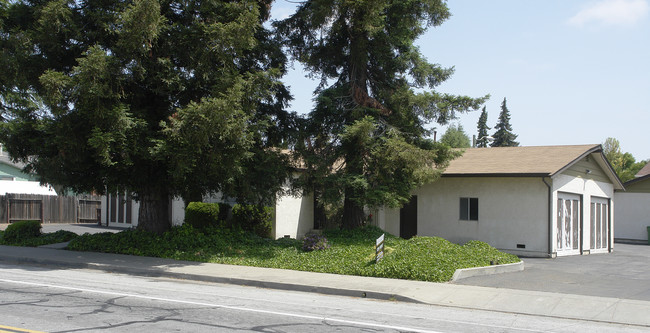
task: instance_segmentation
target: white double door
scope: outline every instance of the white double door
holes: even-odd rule
[[[556,224],[555,228],[556,240],[556,250],[558,255],[580,254],[581,230],[581,197],[577,195],[562,193],[558,193],[556,212]]]

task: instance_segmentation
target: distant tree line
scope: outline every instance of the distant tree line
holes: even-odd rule
[[[488,116],[485,105],[483,108],[477,124],[478,134],[476,138],[476,147],[482,148],[489,147],[514,147],[519,146],[519,142],[515,141],[518,135],[514,134],[510,121],[510,113],[506,104],[506,99],[505,97],[501,105],[501,110],[497,124],[495,126],[495,132],[491,137],[487,132],[491,129],[487,125],[487,120]],[[460,124],[457,125],[451,124],[441,138],[441,142],[455,148],[467,148],[471,146],[470,139]]]
[[[642,160],[637,162],[632,154],[628,152],[623,153],[620,146],[620,142],[616,138],[608,137],[602,145],[603,147],[603,152],[617,174],[621,181],[626,182],[635,178],[635,176],[644,166],[650,162],[650,160]]]

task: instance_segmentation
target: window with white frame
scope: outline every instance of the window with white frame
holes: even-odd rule
[[[479,212],[478,198],[460,198],[460,220],[478,221],[478,210]]]

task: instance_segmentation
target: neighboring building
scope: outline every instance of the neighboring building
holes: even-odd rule
[[[7,154],[3,150],[0,144],[0,195],[13,194],[22,194],[57,195],[56,191],[51,186],[47,185],[42,186],[35,176],[26,174],[22,170],[24,166],[20,163],[16,163],[12,162]]]
[[[617,222],[617,227],[615,231],[615,239],[622,241],[648,241],[648,233],[647,228],[650,227],[650,163],[649,163],[636,174],[636,178],[625,183],[625,191],[616,191],[615,196],[616,205],[615,210],[615,215]]]
[[[621,190],[623,186],[603,154],[601,145],[577,145],[573,146],[475,148],[467,149],[461,157],[453,161],[439,180],[415,190],[411,202],[401,209],[382,209],[375,212],[376,224],[387,232],[407,238],[414,235],[427,236],[438,236],[460,244],[473,240],[480,240],[502,250],[519,255],[549,257],[568,255],[611,252],[613,248],[614,222],[613,216],[614,190]]]

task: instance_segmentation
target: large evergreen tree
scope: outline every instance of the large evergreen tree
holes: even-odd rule
[[[489,138],[488,130],[491,128],[487,126],[488,115],[486,111],[485,105],[483,108],[477,124],[478,136],[476,143],[476,147],[484,148],[488,146]]]
[[[478,108],[486,98],[473,98],[439,93],[433,89],[452,75],[453,70],[429,63],[413,43],[429,27],[441,25],[450,15],[445,2],[440,0],[406,1],[378,0],[344,0],[338,1],[308,0],[300,3],[296,13],[275,25],[294,58],[300,61],[313,76],[320,79],[315,106],[305,123],[304,137],[298,149],[308,171],[303,179],[303,185],[313,190],[326,202],[343,201],[343,226],[350,229],[361,225],[364,219],[362,207],[384,205],[398,207],[409,200],[411,189],[436,178],[454,154],[443,145],[433,143],[425,138],[430,134],[425,125],[432,122],[444,124],[455,117],[456,113]],[[429,89],[419,93],[414,89]]]
[[[271,0],[226,1],[98,0],[69,1],[65,0],[16,0],[4,6],[2,20],[3,70],[9,62],[17,75],[2,76],[3,111],[9,121],[2,125],[1,138],[11,156],[26,163],[28,171],[36,172],[43,181],[60,185],[78,192],[128,191],[140,201],[139,227],[160,233],[169,228],[168,203],[171,196],[181,196],[188,200],[200,199],[203,194],[217,191],[250,200],[260,200],[258,191],[254,196],[249,194],[251,188],[278,189],[283,170],[274,169],[271,177],[259,175],[259,160],[284,161],[279,153],[266,147],[282,142],[282,131],[278,129],[287,116],[282,110],[289,95],[278,80],[284,69],[285,57],[262,24],[268,17]],[[255,169],[257,179],[242,180],[248,167]]]
[[[498,122],[495,127],[496,131],[493,136],[494,140],[491,145],[491,147],[515,147],[520,144],[514,140],[518,137],[512,131],[512,127],[510,123],[510,114],[506,104],[506,99],[505,97],[501,105],[501,110]]]

